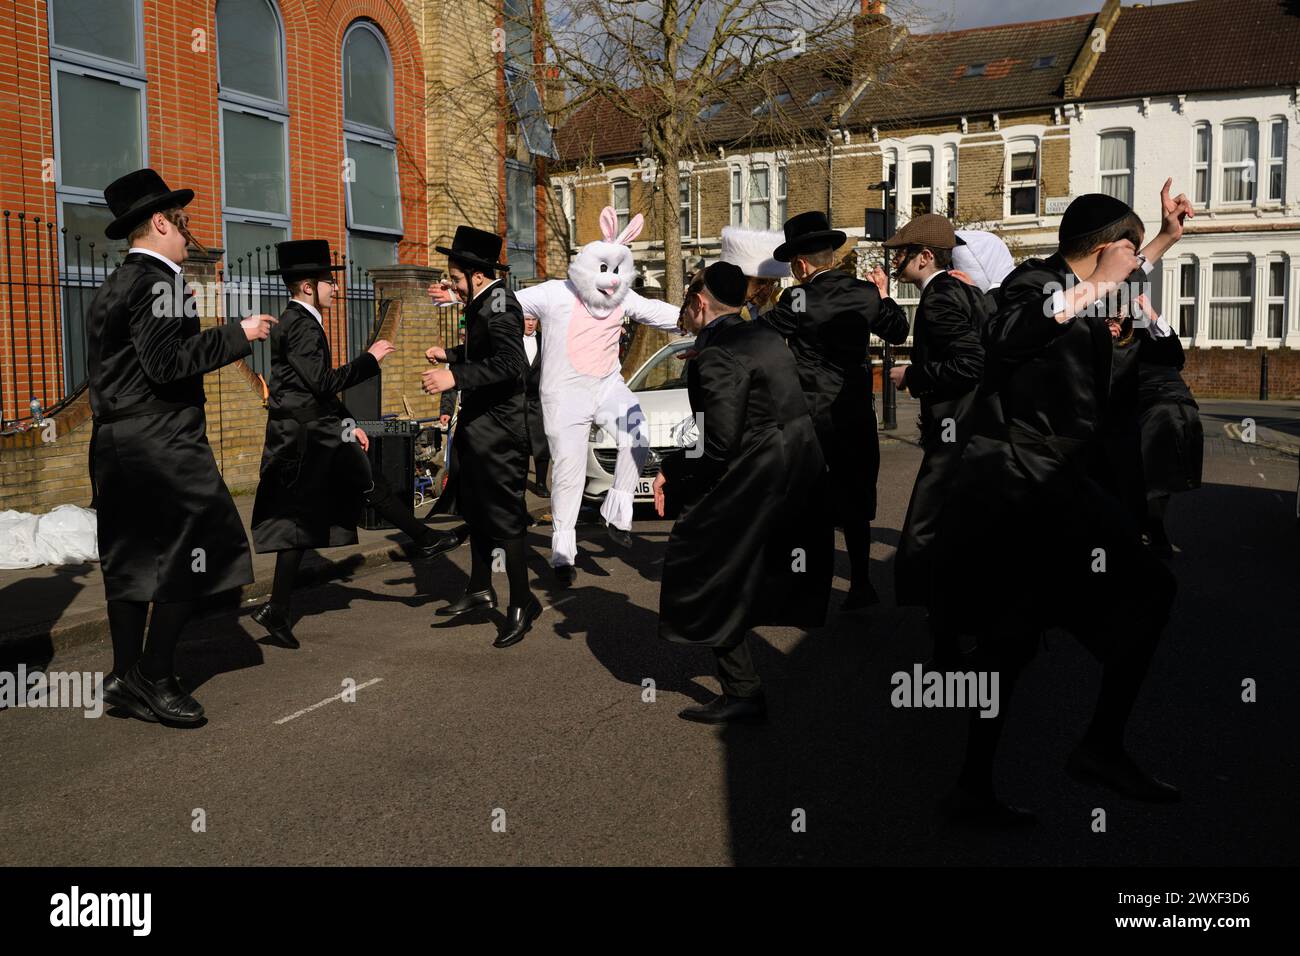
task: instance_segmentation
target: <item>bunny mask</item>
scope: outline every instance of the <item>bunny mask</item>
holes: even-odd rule
[[[635,274],[630,244],[641,231],[644,223],[643,216],[638,213],[616,237],[617,217],[613,207],[606,206],[600,214],[600,224],[604,239],[592,241],[581,248],[569,268],[568,276],[584,305],[593,316],[606,316],[621,304],[630,288]]]

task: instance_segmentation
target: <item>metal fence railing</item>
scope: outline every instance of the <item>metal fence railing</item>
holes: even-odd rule
[[[57,412],[77,397],[86,384],[88,347],[86,313],[96,290],[121,262],[125,245],[59,228],[54,221],[20,211],[4,210],[0,212],[0,430],[22,429]],[[226,256],[226,267],[215,274],[217,295],[200,309],[203,315],[215,309],[225,320],[262,312],[278,315],[287,303],[287,290],[281,278],[264,274],[276,261],[272,245]],[[335,305],[324,317],[336,364],[349,361],[371,344],[380,321],[375,288],[367,270],[336,255],[336,262],[343,265]],[[270,373],[269,344],[256,343],[249,365],[265,379]]]

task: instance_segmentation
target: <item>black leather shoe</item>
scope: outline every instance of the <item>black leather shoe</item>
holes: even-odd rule
[[[269,602],[255,609],[251,616],[254,621],[266,629],[273,644],[289,649],[296,649],[300,647],[300,643],[293,634],[291,628],[291,622],[287,613],[281,607]]]
[[[606,530],[609,537],[617,546],[626,549],[630,549],[633,543],[630,532],[618,528],[610,523],[606,522]]]
[[[430,530],[419,544],[412,545],[408,550],[408,554],[411,560],[416,561],[427,560],[455,549],[464,542],[465,536],[462,528],[452,531],[438,531]]]
[[[576,570],[574,566],[570,564],[554,566],[553,570],[557,580],[562,587],[568,588],[572,586],[576,578]]]
[[[137,663],[123,678],[124,683],[149,709],[160,721],[185,725],[197,724],[204,720],[204,712],[202,706],[182,688],[176,678],[170,675],[156,680],[144,677]]]
[[[532,623],[542,613],[542,606],[534,595],[525,606],[519,607],[512,606],[508,608],[505,620],[501,626],[497,639],[493,642],[493,646],[499,648],[505,648],[513,645],[521,641],[530,628]]]
[[[1172,803],[1181,800],[1181,794],[1177,788],[1153,777],[1139,768],[1129,755],[1121,751],[1108,756],[1101,755],[1081,745],[1072,753],[1067,762],[1067,772],[1075,779],[1081,782],[1102,785],[1124,796],[1137,800],[1154,803]]]
[[[767,712],[764,694],[760,691],[756,696],[745,698],[730,697],[724,694],[707,704],[688,707],[678,713],[680,718],[690,721],[709,724],[736,723],[759,723],[767,720]]]
[[[535,493],[539,498],[550,499],[550,492],[546,483],[541,481],[535,482]]]
[[[458,600],[435,610],[436,616],[452,618],[478,610],[495,608],[497,604],[497,596],[492,588],[483,591],[473,592],[466,591]]]
[[[157,722],[157,718],[149,708],[125,683],[123,677],[110,673],[104,677],[102,688],[102,699],[105,707],[123,711],[136,718],[150,722]]]
[[[851,587],[845,599],[839,610],[850,612],[860,610],[880,604],[880,598],[874,586],[868,582],[864,587]]]

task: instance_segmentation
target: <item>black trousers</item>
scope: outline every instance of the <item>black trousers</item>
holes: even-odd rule
[[[718,670],[720,684],[725,695],[734,698],[747,698],[755,696],[761,690],[761,682],[754,665],[747,637],[732,648],[718,647],[713,648]]]

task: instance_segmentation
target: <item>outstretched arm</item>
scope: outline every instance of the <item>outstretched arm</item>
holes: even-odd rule
[[[660,330],[681,334],[678,324],[680,313],[680,307],[671,303],[641,296],[634,291],[629,290],[623,304],[625,315],[635,321]]]

